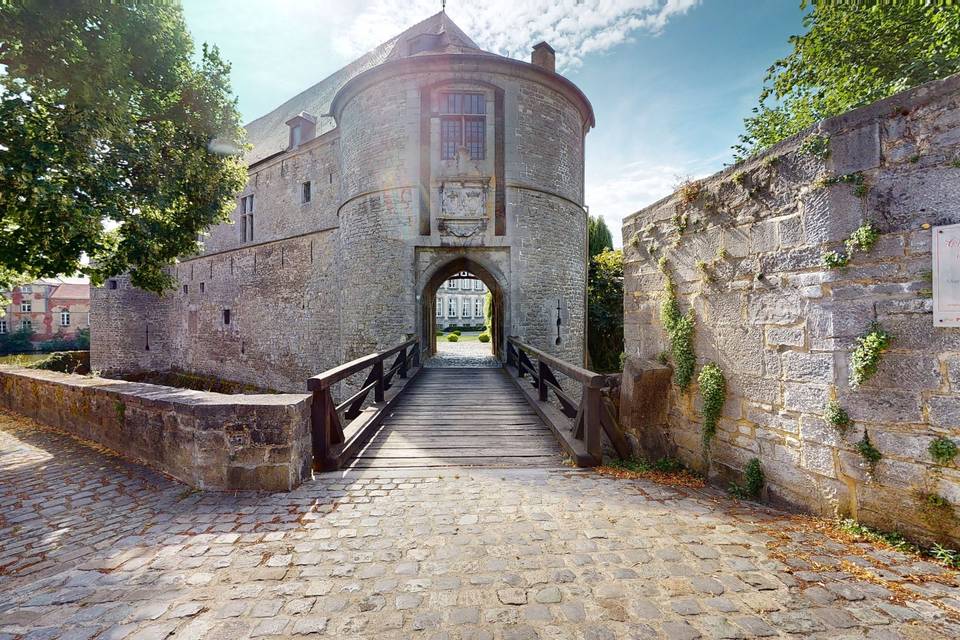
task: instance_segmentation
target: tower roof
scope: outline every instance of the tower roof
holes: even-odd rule
[[[317,117],[317,136],[336,127],[333,118],[325,116],[329,111],[331,101],[341,87],[355,76],[382,63],[401,58],[460,53],[500,56],[484,51],[455,24],[442,10],[378,46],[316,84],[290,99],[272,111],[246,125],[247,141],[253,147],[245,156],[246,163],[252,164],[287,149],[288,133],[285,127],[286,122],[302,111]]]

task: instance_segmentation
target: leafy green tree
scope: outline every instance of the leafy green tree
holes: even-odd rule
[[[802,0],[801,9],[811,9],[802,19],[808,33],[790,38],[794,51],[770,66],[754,115],[745,119],[745,132],[734,149],[738,159],[751,155],[805,129],[820,120],[881,99],[914,86],[960,72],[960,6],[954,3],[918,2],[839,3],[814,0]]]
[[[134,285],[158,293],[173,283],[164,268],[177,257],[198,250],[198,235],[213,224],[226,220],[246,176],[241,157],[242,131],[229,84],[229,67],[215,48],[204,47],[197,57],[178,2],[127,0],[0,0],[0,63],[7,71],[0,75],[0,290],[17,281],[61,274],[87,273],[95,284],[112,275],[129,271]]]
[[[612,235],[602,216],[589,216],[588,221],[588,237],[589,255],[591,259],[598,254],[605,250],[613,250]]]
[[[623,250],[605,250],[593,257],[590,264],[588,286],[588,348],[592,369],[603,372],[620,371],[620,357],[623,349]]]

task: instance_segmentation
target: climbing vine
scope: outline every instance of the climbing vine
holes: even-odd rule
[[[674,365],[674,381],[683,391],[688,387],[693,377],[695,366],[695,354],[693,344],[693,338],[695,323],[692,309],[686,314],[681,314],[676,295],[676,286],[667,270],[665,258],[661,258],[658,264],[665,279],[660,311],[662,323],[669,336],[671,353]]]
[[[842,433],[846,432],[847,428],[853,423],[848,414],[837,401],[832,400],[827,403],[825,417],[827,422]]]
[[[950,464],[957,455],[958,451],[958,445],[952,440],[943,436],[939,436],[930,443],[928,450],[934,461],[941,465],[945,465]]]
[[[725,402],[726,384],[724,374],[718,365],[712,362],[708,362],[702,368],[698,378],[699,389],[703,402],[703,416],[702,437],[705,445],[709,445],[716,432],[716,426]]]
[[[849,381],[851,388],[857,388],[876,373],[883,353],[889,346],[893,337],[883,329],[878,323],[874,322],[866,334],[858,338],[855,349],[851,355]]]

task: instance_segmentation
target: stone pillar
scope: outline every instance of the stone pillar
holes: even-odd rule
[[[675,456],[675,446],[668,434],[667,420],[669,404],[671,377],[671,369],[654,361],[629,356],[624,363],[620,395],[620,422],[635,451],[642,456],[652,460]]]

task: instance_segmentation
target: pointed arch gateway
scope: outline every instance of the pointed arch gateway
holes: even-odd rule
[[[487,265],[481,260],[465,253],[438,260],[424,273],[423,282],[420,293],[419,325],[422,343],[430,356],[437,351],[436,298],[438,290],[443,283],[459,272],[467,271],[484,283],[492,296],[492,325],[490,329],[491,343],[494,356],[501,361],[504,359],[505,347],[507,306],[506,302],[507,282],[502,273],[493,265]]]

